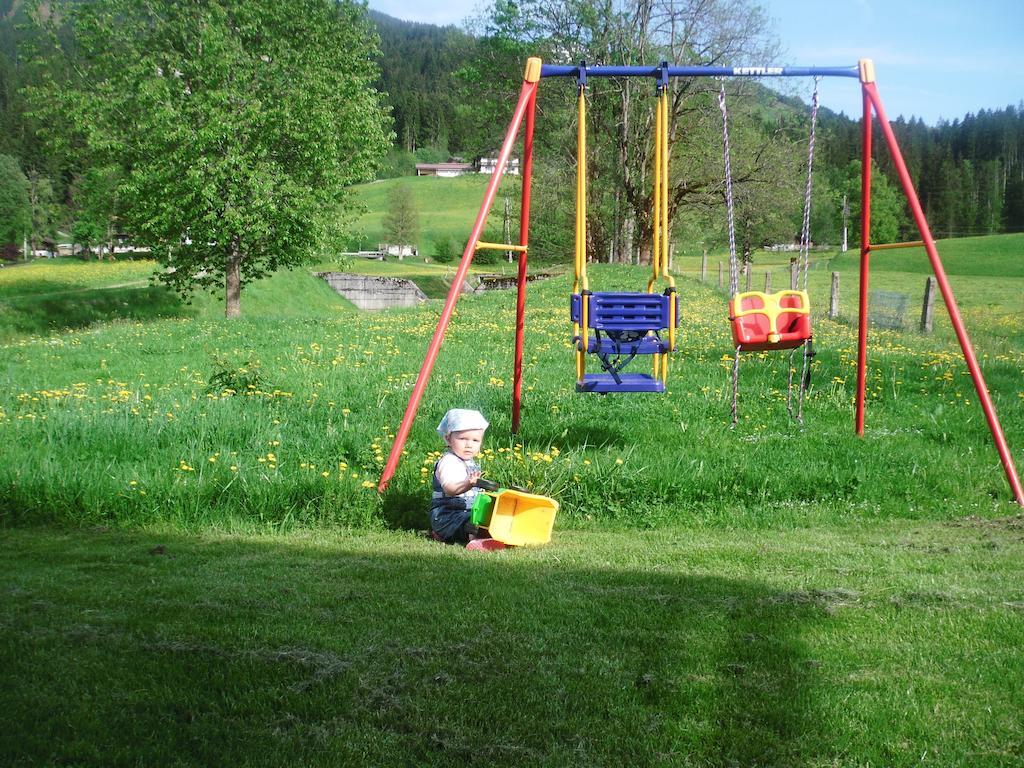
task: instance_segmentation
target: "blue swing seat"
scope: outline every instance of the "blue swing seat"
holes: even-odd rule
[[[626,292],[594,292],[589,295],[589,313],[588,322],[589,328],[598,331],[628,331],[655,332],[670,327],[670,296],[665,294]],[[573,294],[571,298],[571,321],[582,323],[582,307],[583,295]],[[677,307],[675,323],[678,326],[678,302]]]
[[[602,373],[586,373],[582,381],[576,381],[576,391],[582,393],[613,393],[617,392],[628,393],[663,393],[665,389],[664,383],[650,374],[624,373],[617,374],[618,380],[612,374]]]
[[[586,351],[598,356],[606,373],[586,374],[576,385],[577,391],[602,393],[619,392],[664,392],[664,382],[648,374],[621,373],[621,369],[635,356],[661,354],[672,351],[667,341],[660,338],[659,332],[670,327],[671,322],[678,326],[678,302],[675,319],[671,317],[670,295],[632,292],[597,292],[584,295],[576,294],[571,296],[570,314],[573,322],[582,324],[582,310],[584,298],[589,299],[588,328],[596,333],[589,337]],[[574,341],[578,349],[582,349],[582,340],[578,336]]]

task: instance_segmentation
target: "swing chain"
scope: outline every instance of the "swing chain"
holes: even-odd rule
[[[739,363],[741,347],[736,345],[732,369],[732,408],[731,412],[732,420],[730,429],[735,428],[738,422],[738,383]]]
[[[817,117],[819,106],[819,87],[820,77],[815,77],[812,98],[811,123],[808,150],[807,175],[801,238],[801,268],[803,272],[803,291],[808,291],[810,236],[810,216],[812,201],[812,186]],[[799,383],[796,415],[792,411],[792,377],[794,370],[792,362],[796,349],[791,352],[789,370],[789,383],[787,395],[787,408],[790,414],[799,424],[803,425],[803,406],[809,382],[809,366],[814,355],[812,339],[808,338],[803,345],[802,365]]]
[[[734,296],[738,293],[739,285],[736,251],[734,215],[734,204],[728,126],[728,117],[726,103],[725,80],[722,79],[718,100],[723,120],[723,146],[725,173],[725,188],[727,208],[730,261],[730,296]]]
[[[815,355],[813,348],[813,339],[809,338],[802,346],[802,367],[799,379],[796,414],[793,410],[793,375],[795,371],[793,359],[798,348],[792,349],[789,356],[788,373],[787,404],[787,410],[791,418],[803,426],[803,407],[805,398],[810,382],[809,367]]]

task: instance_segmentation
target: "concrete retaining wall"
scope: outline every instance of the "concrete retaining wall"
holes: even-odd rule
[[[317,276],[323,279],[336,291],[362,310],[378,310],[396,307],[405,307],[414,306],[426,300],[427,296],[410,280],[390,277],[361,275],[338,272],[318,272]]]

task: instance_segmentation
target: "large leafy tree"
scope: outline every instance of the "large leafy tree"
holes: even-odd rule
[[[906,199],[901,189],[893,185],[878,167],[877,163],[872,162],[870,211],[871,215],[871,241],[875,243],[886,243],[898,241],[911,231]],[[851,210],[850,237],[852,243],[860,240],[861,213],[861,203],[860,192],[862,165],[861,160],[851,160],[845,168],[834,171],[834,185],[838,192],[847,196]]]
[[[241,287],[279,268],[297,266],[342,237],[350,204],[345,187],[371,176],[391,137],[379,94],[371,87],[378,75],[372,62],[376,39],[365,18],[365,6],[353,0],[95,0],[89,3],[39,3],[35,18],[54,29],[50,41],[67,63],[67,79],[55,77],[30,90],[35,109],[62,133],[53,135],[74,150],[82,168],[120,166],[119,200],[122,230],[168,263],[160,278],[185,295],[197,286],[213,289],[224,284],[227,317],[239,316]],[[72,40],[56,33],[68,18],[74,33]]]
[[[554,61],[616,64],[728,65],[770,62],[775,48],[763,10],[751,0],[496,0],[480,24],[485,34],[473,63],[462,75],[477,89],[499,81],[520,68],[527,54]],[[637,251],[642,261],[649,258],[651,234],[651,171],[653,147],[654,85],[652,79],[610,78],[589,81],[588,187],[591,193],[588,252],[594,257],[612,251],[624,258]],[[721,123],[714,92],[719,85],[706,78],[676,79],[671,83],[669,137],[672,165],[668,205],[671,215],[684,206],[722,205]],[[570,157],[575,150],[574,88],[548,87],[539,102],[544,122],[539,141],[543,147],[549,136],[562,137],[559,155]],[[775,127],[736,147],[737,156],[744,152],[748,161],[734,179],[738,187],[780,176],[773,147],[780,138]],[[743,82],[729,85],[738,107],[752,88]],[[551,208],[538,209],[538,219],[553,213]]]

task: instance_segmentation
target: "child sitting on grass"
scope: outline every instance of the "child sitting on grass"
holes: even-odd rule
[[[467,544],[477,541],[491,541],[485,529],[479,528],[471,522],[471,511],[479,490],[475,485],[481,476],[481,468],[474,459],[480,452],[484,435],[489,423],[479,411],[466,409],[450,409],[436,428],[450,449],[435,463],[432,476],[433,486],[430,515],[431,537],[441,542]]]

